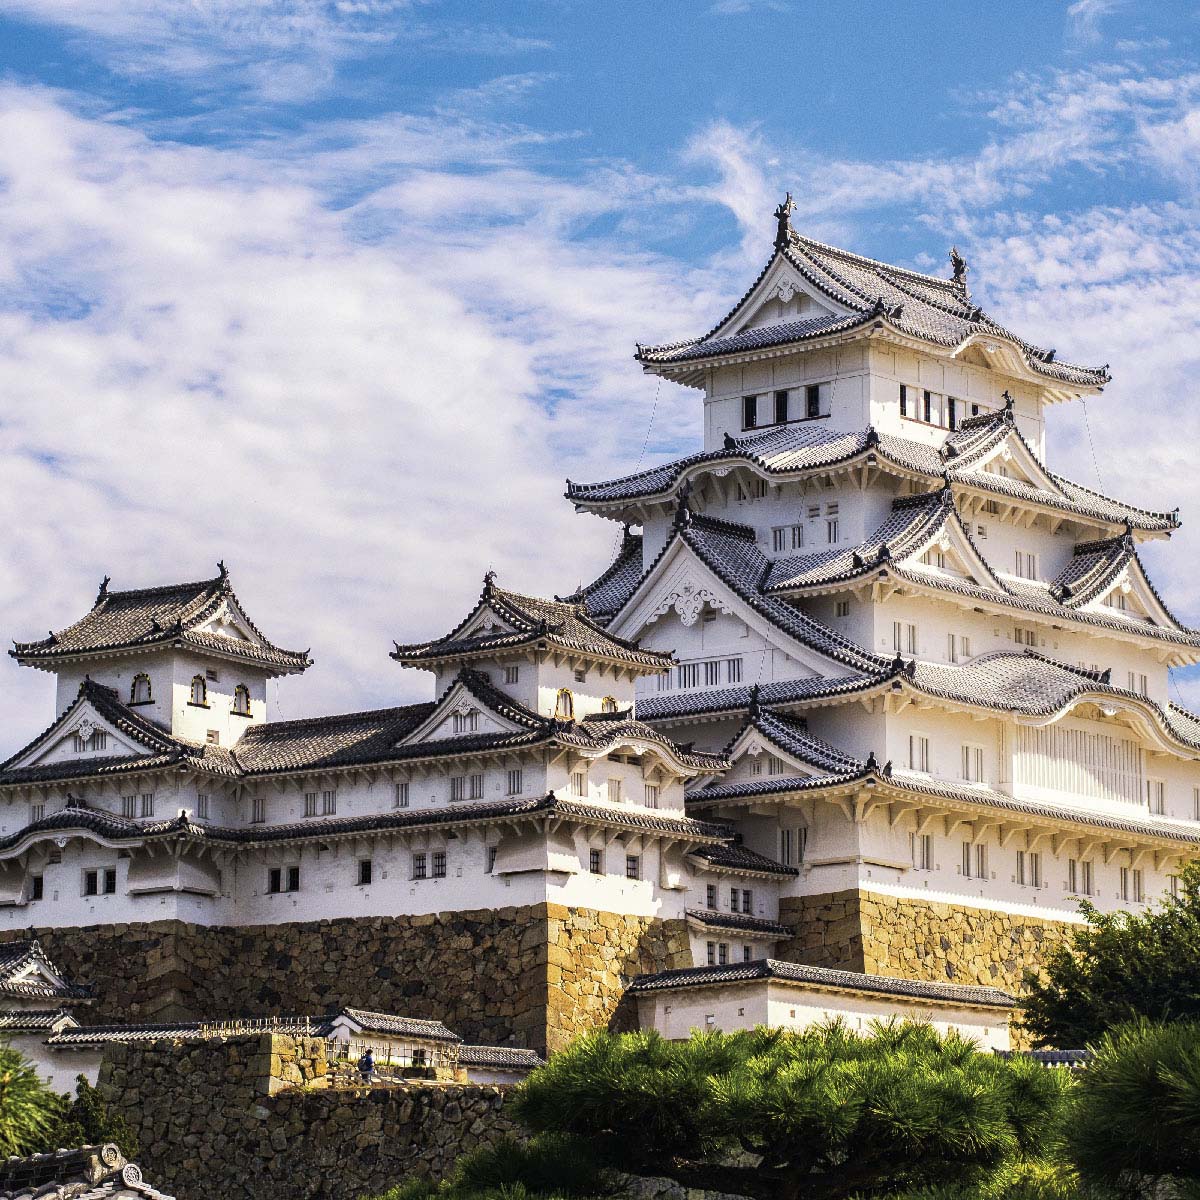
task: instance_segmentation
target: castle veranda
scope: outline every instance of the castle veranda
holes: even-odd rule
[[[205,985],[184,978],[204,954],[257,984],[234,989],[243,1010],[299,1011],[290,976],[267,956],[237,961],[238,932],[293,926],[317,950],[351,921],[434,940],[453,927],[452,955],[503,943],[485,979],[412,977],[397,991],[385,937],[359,963],[352,997],[341,975],[302,999],[441,1017],[451,988],[459,1024],[544,1051],[623,1010],[679,1036],[695,1025],[802,1024],[820,1012],[916,1012],[997,1038],[1023,971],[1076,917],[1081,896],[1105,910],[1139,907],[1163,895],[1200,840],[1200,718],[1170,701],[1168,669],[1200,661],[1200,634],[1180,624],[1144,570],[1138,546],[1178,528],[1178,517],[1112,500],[1052,472],[1045,443],[1045,406],[1099,393],[1109,376],[1027,343],[977,308],[956,253],[953,279],[911,273],[800,237],[781,204],[773,255],[735,308],[702,338],[636,351],[642,369],[703,393],[704,449],[629,477],[566,487],[575,508],[626,526],[619,556],[593,584],[560,599],[529,597],[489,576],[459,624],[431,643],[395,645],[398,666],[432,673],[430,702],[291,722],[271,719],[266,681],[310,668],[308,653],[277,648],[243,610],[226,569],[196,583],[120,592],[104,581],[92,607],[73,625],[10,651],[21,664],[57,676],[57,717],[0,768],[0,929],[13,939],[35,930],[70,977],[98,967],[82,948],[86,929],[117,954],[152,926],[170,940],[170,951],[130,950],[126,992],[99,984],[98,1003],[109,1016],[220,1015],[194,1011]],[[525,999],[497,1009],[498,973]]]

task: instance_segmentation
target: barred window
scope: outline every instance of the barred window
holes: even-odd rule
[[[264,797],[256,797],[252,799],[252,812],[251,819],[252,823],[265,823],[266,819],[266,801]]]
[[[315,817],[318,812],[318,793],[304,793],[304,817]]]
[[[405,808],[409,807],[409,785],[408,781],[395,783],[395,794],[394,807],[399,808]]]
[[[447,873],[447,854],[443,851],[434,851],[431,856],[432,864],[432,869],[431,873],[433,878],[445,878]]]
[[[42,820],[45,815],[45,803],[36,803],[30,805],[29,819],[31,823]]]
[[[427,878],[427,856],[425,852],[415,852],[412,857],[412,874],[414,880],[423,880]]]
[[[147,794],[142,794],[140,800],[140,816],[143,818],[153,817],[155,806],[155,796],[152,792]]]
[[[485,869],[486,873],[490,873],[494,872],[497,856],[497,846],[490,846],[486,848],[486,864]]]
[[[121,797],[122,809],[122,816],[131,819],[136,818],[137,798],[135,795],[127,795]]]
[[[335,790],[325,790],[321,792],[322,802],[322,815],[332,815],[336,814],[336,808],[337,794]]]
[[[626,855],[626,878],[632,880],[639,880],[641,877],[641,861],[640,856],[634,855]]]
[[[508,770],[508,780],[507,795],[512,796],[520,795],[523,790],[523,771],[519,768]]]
[[[645,784],[645,805],[650,808],[659,808],[659,785]]]
[[[198,819],[209,819],[209,795],[204,793],[197,793],[196,815]]]
[[[453,713],[452,722],[453,732],[459,734],[478,731],[479,721],[479,715],[478,710],[474,709],[464,712]]]
[[[593,874],[603,874],[602,855],[602,850],[595,848],[589,849],[589,871]]]

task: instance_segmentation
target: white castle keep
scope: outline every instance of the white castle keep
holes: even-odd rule
[[[433,673],[431,702],[292,722],[270,718],[266,681],[310,667],[308,653],[276,648],[246,615],[224,569],[205,582],[126,592],[102,585],[92,610],[68,628],[14,647],[16,660],[57,675],[57,719],[0,769],[0,931],[133,927],[161,921],[224,929],[509,910],[611,915],[679,931],[683,949],[668,961],[607,959],[578,1027],[607,1018],[629,986],[646,1021],[678,1036],[691,1024],[804,1021],[798,991],[826,989],[810,1009],[865,1011],[923,1001],[996,1015],[1045,940],[1061,936],[1085,896],[1101,909],[1136,908],[1171,890],[1179,865],[1200,843],[1200,718],[1169,699],[1168,668],[1200,661],[1200,635],[1178,622],[1147,576],[1137,548],[1178,528],[1177,514],[1139,510],[1065,479],[1047,466],[1044,408],[1102,390],[1108,370],[1075,366],[1009,332],[974,304],[957,251],[950,280],[895,268],[799,236],[782,204],[773,256],[735,308],[702,338],[637,351],[643,370],[703,392],[704,449],[629,477],[566,488],[574,506],[627,527],[619,556],[594,583],[563,599],[529,598],[486,578],[477,602],[443,638],[395,647],[397,663]]]

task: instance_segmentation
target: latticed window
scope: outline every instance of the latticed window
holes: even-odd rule
[[[652,784],[645,784],[645,806],[652,808],[659,808],[659,786]]]
[[[639,880],[641,877],[641,860],[639,855],[626,855],[626,878],[632,880]]]
[[[415,852],[412,857],[412,861],[413,869],[412,874],[414,880],[423,880],[427,878],[428,865],[427,862],[427,856],[425,852]]]
[[[511,796],[520,795],[523,790],[523,770],[518,768],[508,770],[507,794]]]
[[[575,796],[584,797],[587,795],[587,777],[586,772],[582,771],[572,772],[571,781],[572,792]]]
[[[123,816],[131,819],[136,817],[137,803],[137,797],[134,795],[126,795],[121,798]]]
[[[197,793],[196,816],[200,819],[209,819],[209,795],[205,793]]]
[[[313,817],[317,815],[318,811],[318,793],[304,793],[304,817]]]
[[[409,781],[397,782],[395,788],[395,796],[394,807],[401,808],[405,808],[409,807]]]
[[[265,823],[266,819],[266,800],[262,797],[256,797],[252,799],[252,812],[251,819],[252,823]]]
[[[589,849],[589,871],[593,874],[603,874],[602,850],[595,848]]]
[[[452,719],[453,732],[459,734],[477,732],[479,727],[479,711],[473,709],[466,712],[454,713]]]
[[[140,816],[143,818],[153,817],[155,809],[155,796],[153,793],[141,794],[140,803]]]
[[[337,794],[335,790],[325,790],[321,792],[322,802],[322,815],[336,815]]]
[[[442,878],[446,877],[447,871],[447,857],[445,851],[434,851],[431,856],[432,874],[432,878]]]

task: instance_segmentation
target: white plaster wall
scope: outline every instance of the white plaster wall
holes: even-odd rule
[[[74,1048],[52,1049],[44,1044],[48,1033],[44,1031],[36,1034],[24,1034],[8,1035],[8,1040],[35,1068],[39,1076],[56,1092],[74,1097],[77,1077],[82,1074],[92,1086],[96,1085],[103,1048]]]

